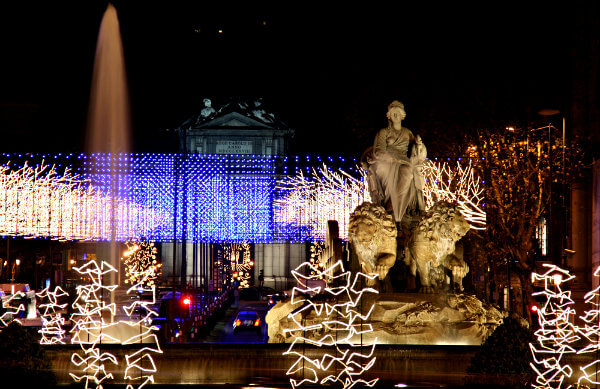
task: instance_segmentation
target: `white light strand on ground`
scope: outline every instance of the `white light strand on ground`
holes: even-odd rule
[[[535,333],[537,340],[536,344],[530,342],[530,347],[534,361],[530,365],[537,376],[532,388],[561,388],[565,379],[572,376],[572,368],[562,360],[563,354],[576,352],[571,344],[579,339],[571,319],[575,314],[575,310],[570,306],[575,303],[571,298],[571,292],[563,289],[566,282],[573,280],[575,276],[570,274],[568,270],[563,269],[555,265],[543,264],[548,270],[543,274],[532,273],[533,282],[544,281],[544,290],[533,294],[533,296],[544,296],[546,300],[538,312],[539,328]]]
[[[149,383],[154,383],[154,374],[157,370],[152,354],[162,354],[158,339],[154,332],[159,328],[150,324],[154,315],[158,317],[158,313],[151,308],[156,302],[156,292],[154,284],[145,290],[144,285],[148,284],[146,277],[153,277],[153,272],[149,268],[144,276],[140,277],[139,282],[128,289],[127,294],[129,295],[137,293],[139,298],[128,306],[124,307],[125,312],[131,320],[124,323],[134,329],[138,329],[138,333],[123,341],[122,344],[138,344],[143,345],[143,347],[125,356],[126,362],[126,367],[124,376],[125,380],[140,381],[138,389],[143,387]],[[150,301],[141,299],[141,292],[150,290],[152,299]],[[133,389],[133,385],[128,384],[127,389]]]
[[[42,301],[47,301],[40,304],[39,305],[40,310],[44,310],[41,313],[42,325],[42,329],[38,331],[41,335],[40,344],[64,344],[64,335],[66,331],[63,328],[65,320],[60,311],[66,307],[68,303],[59,304],[58,300],[62,297],[68,296],[68,293],[59,286],[56,286],[53,291],[50,291],[50,287],[48,286],[35,295]]]
[[[584,297],[586,302],[591,308],[585,311],[584,315],[579,317],[584,323],[583,327],[579,327],[578,331],[587,342],[586,346],[578,351],[578,354],[595,353],[597,354],[600,350],[600,285],[593,290],[587,293]],[[577,387],[583,387],[590,384],[596,385],[600,384],[598,380],[598,370],[600,366],[600,359],[596,358],[594,361],[584,366],[580,366],[582,375],[578,380]],[[594,275],[597,279],[600,275],[600,266],[594,271]]]
[[[9,166],[0,166],[0,235],[9,236],[23,236],[28,238],[45,237],[61,240],[110,240],[114,235],[118,241],[127,241],[139,236],[144,236],[167,221],[167,215],[145,206],[140,205],[102,193],[77,176],[70,173],[70,169],[66,168],[63,176],[59,176],[54,166],[50,167],[43,164],[33,167],[26,165],[17,170],[11,170]]]
[[[372,342],[369,353],[351,352],[353,348],[362,347],[352,339],[357,336],[373,331],[372,325],[360,322],[367,320],[373,309],[372,305],[367,314],[362,314],[359,304],[364,293],[378,293],[375,289],[361,287],[375,277],[361,273],[356,273],[353,279],[351,273],[344,270],[343,263],[339,261],[327,269],[321,270],[307,261],[291,272],[300,286],[293,288],[291,300],[292,305],[302,304],[299,308],[289,314],[288,318],[296,325],[292,328],[283,329],[287,333],[291,333],[294,338],[293,342],[283,355],[294,355],[298,358],[287,371],[286,375],[297,375],[302,373],[303,379],[290,378],[291,386],[295,388],[305,383],[324,384],[331,382],[341,382],[344,389],[348,389],[358,385],[374,386],[379,379],[367,381],[358,377],[372,367],[376,359],[373,355],[377,339]],[[302,347],[305,344],[335,348],[335,354],[325,353],[321,359],[312,359],[306,355]],[[314,298],[306,298],[305,295],[313,295],[322,293],[336,299],[334,303],[326,302],[314,302]],[[318,318],[308,325],[304,324],[303,315],[313,311]],[[330,286],[326,286],[322,280],[326,280]],[[340,345],[346,345],[347,349],[343,350]],[[337,374],[330,374],[333,369]],[[327,374],[323,378],[319,379],[323,374]]]
[[[347,239],[349,216],[357,206],[371,199],[367,182],[367,171],[357,166],[360,179],[355,178],[342,170],[335,172],[325,165],[318,170],[313,169],[311,177],[305,177],[301,171],[297,176],[278,181],[278,188],[283,192],[283,196],[274,202],[275,222],[296,228],[306,227],[311,229],[313,237],[320,241],[326,240],[327,220],[338,220],[341,239]],[[459,161],[454,170],[445,162],[436,162],[428,160],[424,165],[423,170],[425,181],[424,193],[427,209],[436,202],[444,200],[457,204],[459,210],[474,230],[486,229],[486,214],[483,208],[484,190],[470,163],[464,167]]]
[[[113,316],[115,312],[115,303],[106,304],[105,299],[116,289],[116,285],[104,285],[103,279],[107,274],[118,271],[106,262],[102,261],[100,266],[96,261],[90,260],[81,266],[72,268],[79,274],[87,276],[91,283],[87,285],[80,285],[76,286],[77,296],[72,306],[76,310],[72,317],[74,325],[71,331],[71,343],[81,345],[84,357],[77,353],[73,353],[71,359],[72,363],[79,367],[83,366],[83,375],[69,373],[76,382],[85,381],[85,389],[89,386],[90,382],[96,383],[100,389],[103,381],[113,378],[113,374],[106,371],[105,363],[118,364],[117,358],[112,354],[107,352],[101,353],[96,345],[104,340],[119,342],[119,340],[107,334],[106,330],[115,324],[107,323],[104,316]]]
[[[148,288],[153,286],[160,275],[162,264],[157,261],[157,249],[153,242],[148,242],[136,240],[131,242],[126,242],[127,250],[123,255],[122,259],[125,266],[125,283],[134,284],[139,284],[142,279],[144,282],[143,288]]]
[[[1,302],[2,307],[4,312],[0,317],[0,330],[4,327],[8,326],[12,321],[17,321],[18,323],[22,323],[16,318],[20,312],[25,310],[24,305],[20,303],[16,306],[14,306],[13,300],[17,300],[21,299],[25,297],[25,293],[17,291],[11,295],[7,298],[3,298]]]
[[[455,169],[452,169],[448,163],[428,160],[423,166],[423,173],[425,178],[424,193],[425,200],[428,208],[439,201],[446,201],[458,204],[458,210],[469,223],[472,229],[480,230],[484,230],[486,226],[486,214],[483,210],[484,190],[479,178],[475,174],[470,161],[466,166],[457,161]]]

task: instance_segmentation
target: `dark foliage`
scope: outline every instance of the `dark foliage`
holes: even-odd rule
[[[509,374],[522,375],[526,380],[531,374],[531,369],[529,363],[532,362],[532,355],[529,347],[529,343],[534,341],[534,336],[532,330],[523,326],[518,318],[509,316],[504,319],[502,324],[491,334],[474,356],[467,370],[468,373]]]
[[[3,384],[0,386],[9,385],[6,387],[25,387],[48,388],[54,387],[56,383],[56,378],[51,368],[51,364],[47,356],[45,351],[39,343],[39,340],[28,329],[13,321],[0,334],[0,375]]]

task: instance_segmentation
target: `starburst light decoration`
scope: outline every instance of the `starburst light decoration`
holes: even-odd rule
[[[76,272],[90,280],[90,285],[80,285],[76,287],[77,296],[72,306],[76,310],[71,319],[74,323],[71,333],[71,343],[80,345],[83,351],[83,356],[76,352],[72,354],[71,362],[77,366],[83,368],[83,375],[69,373],[76,382],[85,381],[85,389],[89,387],[90,382],[95,383],[98,388],[102,388],[102,382],[114,377],[112,373],[107,372],[106,366],[107,362],[118,366],[118,360],[113,354],[100,351],[96,344],[106,341],[113,343],[119,343],[119,339],[111,335],[106,329],[115,325],[106,318],[114,316],[116,308],[114,303],[107,304],[105,300],[117,287],[117,285],[104,285],[103,280],[107,274],[118,271],[104,260],[99,264],[91,259],[81,266],[73,268]]]
[[[587,293],[584,297],[586,304],[591,307],[583,313],[585,314],[580,317],[584,325],[578,329],[580,334],[587,342],[586,346],[578,351],[578,354],[583,354],[594,353],[597,355],[600,350],[600,285],[593,290]],[[600,384],[598,373],[600,366],[600,361],[597,357],[594,361],[584,366],[580,366],[582,375],[578,380],[577,387],[584,387],[584,385],[596,385]],[[600,266],[594,271],[594,275],[597,279],[600,275]]]
[[[356,337],[373,331],[372,324],[362,322],[367,321],[373,309],[372,305],[365,314],[361,307],[361,298],[366,293],[378,293],[375,289],[362,287],[377,276],[358,273],[353,276],[349,271],[345,271],[342,262],[338,261],[328,269],[320,270],[307,261],[291,272],[299,284],[292,290],[291,304],[299,306],[287,316],[293,321],[293,326],[284,330],[295,338],[284,355],[295,355],[297,359],[288,370],[286,374],[294,377],[290,378],[291,386],[295,388],[307,383],[322,384],[340,382],[344,389],[348,389],[358,385],[374,386],[379,379],[367,381],[359,377],[372,367],[376,359],[373,355],[377,340],[373,340],[368,353],[359,352],[363,345],[356,342]],[[334,353],[324,353],[322,357],[313,359],[305,354],[303,344],[325,347]],[[306,325],[303,317],[312,311],[318,317]],[[317,294],[320,298],[328,295],[329,299],[316,299]],[[327,280],[326,286],[321,280]],[[301,373],[302,379],[297,378]]]
[[[2,299],[1,304],[4,312],[0,317],[0,330],[4,327],[6,327],[13,321],[21,322],[17,319],[19,312],[20,312],[25,310],[24,305],[19,300],[25,297],[25,293],[20,291],[16,291],[8,297],[4,296]]]
[[[561,388],[564,384],[568,386],[564,381],[572,375],[572,368],[562,360],[564,354],[577,352],[571,344],[579,339],[576,329],[572,323],[572,318],[575,314],[575,310],[571,307],[574,303],[571,297],[571,291],[564,290],[565,284],[575,278],[569,271],[552,264],[543,264],[547,271],[543,274],[532,273],[532,281],[544,281],[544,290],[532,294],[544,296],[546,300],[538,312],[539,329],[534,332],[537,337],[537,343],[530,343],[530,347],[534,361],[530,364],[536,375],[536,379],[532,386],[536,388]]]
[[[41,335],[40,344],[64,344],[64,335],[66,331],[63,328],[65,320],[60,311],[66,307],[68,303],[67,302],[59,304],[58,300],[69,295],[60,286],[56,286],[53,291],[50,291],[50,287],[48,286],[35,295],[43,301],[39,306],[40,310],[44,310],[41,312],[42,324],[42,329],[38,331]]]
[[[125,283],[134,284],[138,284],[143,281],[142,287],[148,288],[153,286],[161,273],[162,264],[157,261],[157,249],[153,242],[136,240],[132,242],[126,242],[127,249],[124,253],[122,259],[125,266]]]

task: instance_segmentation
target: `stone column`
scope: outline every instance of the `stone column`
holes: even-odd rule
[[[592,181],[592,209],[591,246],[591,273],[600,265],[600,161],[595,161],[593,166]],[[598,279],[592,276],[592,288],[598,287]]]
[[[181,262],[180,243],[165,242],[161,244],[160,254],[162,263],[162,279],[169,285],[171,285],[178,282],[179,271],[181,267]],[[175,250],[175,257],[173,256],[174,252]],[[176,246],[174,250],[174,245]]]
[[[591,275],[590,240],[591,223],[590,216],[591,214],[590,187],[586,182],[576,182],[572,184],[571,197],[571,247],[566,249],[571,249],[575,252],[567,260],[568,266],[572,269],[572,273],[576,276],[574,284],[572,286],[573,297],[576,311],[581,314],[586,310],[584,295],[591,289]]]
[[[262,254],[263,248],[262,250],[263,244],[261,243],[256,243],[254,246],[253,260],[255,264],[254,267],[254,284],[256,287],[259,283],[258,279],[260,272],[260,270],[264,268]]]
[[[264,247],[264,270],[265,284],[266,286],[267,282],[272,281],[273,273],[273,245],[271,244],[265,244]]]

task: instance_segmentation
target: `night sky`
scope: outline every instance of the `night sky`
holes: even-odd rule
[[[174,151],[173,129],[202,108],[202,98],[211,97],[216,105],[230,97],[264,97],[266,107],[296,131],[293,152],[361,152],[371,142],[376,130],[386,125],[385,112],[388,103],[397,98],[405,103],[408,116],[404,124],[424,138],[442,133],[460,142],[461,132],[516,123],[532,123],[539,119],[538,110],[549,107],[569,113],[575,99],[591,100],[588,92],[577,91],[597,74],[587,66],[597,60],[598,6],[577,7],[546,2],[425,2],[362,2],[359,7],[323,5],[330,2],[229,2],[139,1],[127,0],[114,3],[119,14],[131,100],[135,152]],[[84,0],[56,2],[6,1],[0,7],[0,32],[2,59],[0,66],[0,128],[4,141],[0,151],[82,151],[95,48],[100,22],[107,3],[103,1]]]

